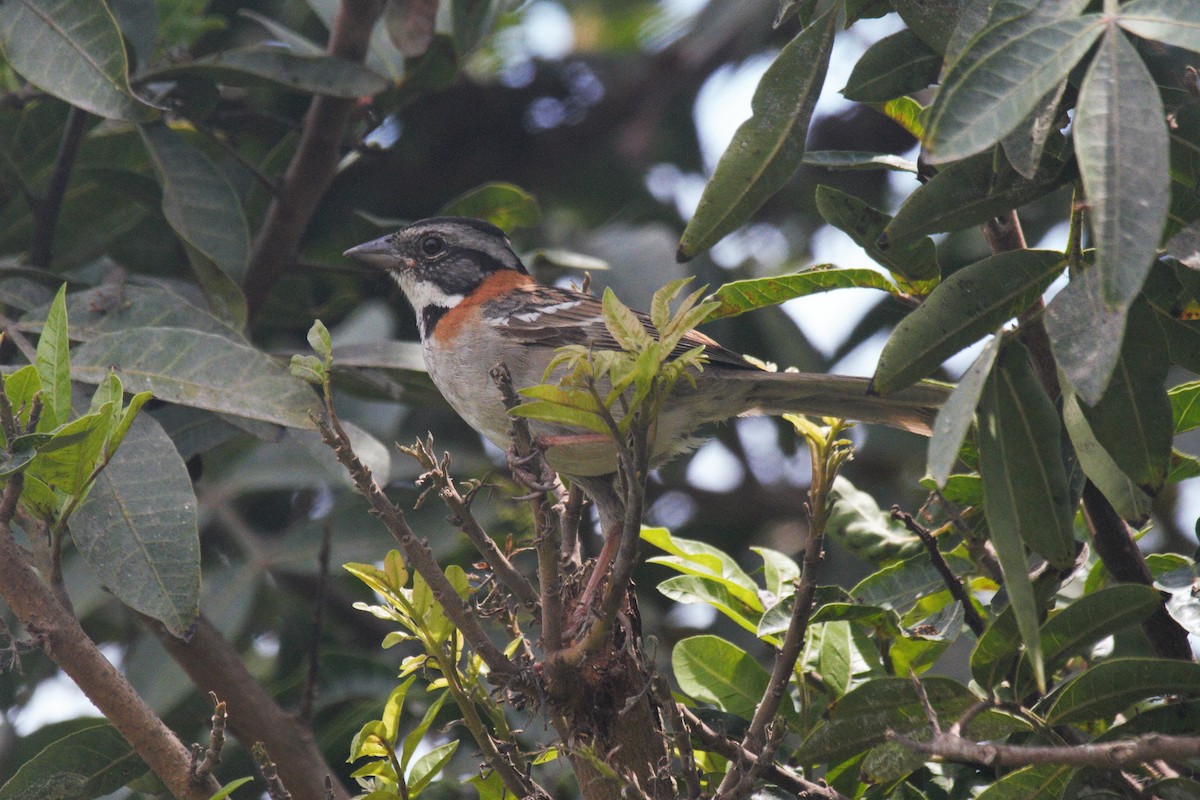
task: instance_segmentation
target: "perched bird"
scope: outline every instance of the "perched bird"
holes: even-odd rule
[[[489,371],[500,362],[506,364],[517,388],[540,384],[557,347],[570,344],[620,349],[604,323],[601,300],[583,292],[540,284],[531,277],[501,229],[471,218],[444,217],[421,220],[400,230],[348,250],[345,255],[385,270],[398,284],[416,312],[427,369],[435,385],[465,421],[499,447],[507,450],[510,419]],[[880,423],[928,435],[937,407],[946,399],[946,388],[925,383],[885,396],[869,395],[867,379],[819,374],[766,371],[693,329],[679,343],[679,352],[704,344],[707,361],[694,383],[679,381],[659,416],[651,461],[656,466],[698,444],[694,433],[702,425],[746,414],[806,413]],[[547,461],[562,474],[577,481],[612,474],[616,468],[615,448],[590,433],[532,420],[531,429],[545,443]],[[585,491],[599,483],[590,479],[582,484]],[[648,317],[640,316],[646,328],[654,332]]]

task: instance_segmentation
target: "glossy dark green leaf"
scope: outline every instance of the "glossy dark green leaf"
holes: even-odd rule
[[[989,690],[1008,679],[1020,653],[1021,637],[1011,603],[994,619],[977,642],[970,656],[970,667],[972,678],[981,686]]]
[[[977,796],[975,800],[1042,800],[1061,797],[1076,767],[1053,764],[1040,764],[1015,770],[998,779]]]
[[[1079,675],[1055,695],[1052,705],[1046,713],[1047,722],[1052,725],[1067,724],[1107,718],[1144,699],[1165,695],[1178,694],[1192,696],[1200,695],[1200,664],[1170,659],[1140,658],[1120,658],[1100,662]]]
[[[911,609],[920,598],[945,589],[944,579],[931,562],[928,554],[922,553],[887,566],[864,579],[850,591],[856,602],[896,610],[903,613]],[[944,557],[951,570],[958,574],[965,574],[973,570],[973,565],[968,559],[947,552]]]
[[[129,121],[145,121],[158,113],[137,98],[130,89],[127,74],[128,64],[120,30],[105,4],[97,2],[81,3],[70,0],[12,0],[0,4],[0,49],[12,67],[33,85],[76,106],[106,118]]]
[[[1137,303],[1131,309],[1121,353],[1105,392],[1097,403],[1081,407],[1093,433],[1118,465],[1140,487],[1153,496],[1161,488],[1168,470],[1173,430],[1171,404],[1167,397],[1164,384],[1169,366],[1164,338],[1146,303]]]
[[[909,29],[915,32],[933,50],[938,53],[945,52],[965,5],[955,0],[894,0],[890,3]]]
[[[922,41],[920,37],[910,29],[904,29],[874,43],[857,62],[842,93],[847,99],[859,102],[884,102],[925,88],[937,80],[943,57]]]
[[[1029,546],[1059,568],[1073,564],[1075,554],[1069,488],[1060,450],[1061,430],[1057,412],[1038,381],[1023,346],[1011,341],[1001,350],[994,372],[986,384],[978,413],[980,464],[985,493],[985,511],[991,536],[1005,579],[1005,585],[1040,688],[1045,682],[1038,632],[1039,610],[1028,570],[1025,546]]]
[[[1180,3],[1173,0],[1135,0],[1120,8],[1117,22],[1124,29],[1142,38],[1160,42],[1195,52],[1200,52],[1200,7],[1192,3]]]
[[[158,620],[175,636],[185,636],[199,614],[200,560],[197,503],[186,465],[161,427],[148,415],[140,415],[134,420],[124,443],[95,482],[87,498],[69,520],[74,544],[105,587],[131,608]]]
[[[883,349],[873,380],[874,389],[884,394],[903,388],[930,374],[948,358],[1023,312],[1038,299],[1065,266],[1063,254],[1047,250],[1024,250],[1000,253],[960,269],[938,285],[924,302],[898,324]]]
[[[707,316],[706,321],[735,316],[746,312],[777,305],[791,299],[842,288],[869,288],[891,293],[897,292],[896,286],[878,271],[865,268],[839,268],[830,264],[821,264],[793,274],[735,281],[725,284],[705,299],[721,303]]]
[[[1096,403],[1104,393],[1120,355],[1129,309],[1109,309],[1101,298],[1098,271],[1089,269],[1072,277],[1070,283],[1048,304],[1045,316],[1045,325],[1056,363],[1084,403]]]
[[[833,170],[887,170],[914,173],[918,172],[916,163],[893,154],[862,151],[822,150],[820,151],[806,151],[802,163],[807,165],[821,167]]]
[[[832,7],[784,47],[762,78],[752,100],[752,117],[740,126],[704,190],[695,213],[681,237],[677,258],[687,260],[702,252],[742,224],[772,195],[782,187],[800,165],[809,123],[826,74],[835,31],[837,15]]]
[[[221,270],[238,281],[244,273],[249,256],[249,234],[238,194],[223,173],[201,152],[164,124],[143,125],[140,130],[148,152],[160,179],[163,191],[162,210],[169,224],[182,239],[216,264]]]
[[[928,735],[928,723],[910,678],[889,677],[874,679],[850,691],[832,707],[828,719],[820,723],[801,745],[798,754],[802,763],[835,764],[884,742],[887,730],[903,735]],[[967,687],[949,678],[935,676],[922,679],[930,703],[941,719],[956,719],[977,700]],[[1020,728],[1021,724],[993,712],[986,712],[967,726],[968,736],[987,738],[987,734]]]
[[[846,233],[875,260],[900,278],[913,284],[914,291],[923,294],[929,291],[941,275],[937,261],[935,244],[927,237],[917,237],[887,246],[881,246],[880,237],[892,221],[890,216],[873,208],[859,199],[831,187],[822,185],[816,191],[817,208],[828,223]]]
[[[467,216],[487,221],[509,233],[516,229],[537,226],[541,220],[540,206],[532,195],[513,184],[501,182],[490,182],[465,193],[446,204],[439,212],[439,216]]]
[[[1016,171],[1026,178],[1032,180],[1036,177],[1045,147],[1050,135],[1061,122],[1065,124],[1066,118],[1060,108],[1063,97],[1068,84],[1068,80],[1064,80],[1040,100],[1032,112],[1007,135],[1001,141],[1005,156]]]
[[[148,767],[120,733],[110,723],[98,721],[92,725],[73,732],[47,746],[33,758],[21,765],[0,789],[0,800],[25,800],[32,797],[41,800],[86,800],[109,795],[148,771]]]
[[[146,64],[153,58],[158,25],[158,16],[155,0],[108,0],[108,4],[126,44],[131,71],[136,71],[137,66]]]
[[[1072,128],[1076,153],[1092,225],[1102,297],[1109,308],[1127,308],[1140,289],[1150,269],[1166,223],[1169,202],[1168,135],[1159,89],[1137,50],[1123,33],[1113,26],[1104,36],[1099,50],[1083,81]]]
[[[1119,515],[1135,524],[1143,523],[1153,509],[1153,500],[1117,463],[1105,447],[1096,437],[1076,395],[1069,390],[1064,392],[1063,420],[1082,470],[1112,504]]]
[[[129,392],[149,391],[157,398],[184,405],[300,428],[313,428],[309,413],[316,406],[316,396],[307,385],[288,374],[286,367],[258,350],[213,334],[174,328],[137,328],[104,335],[77,348],[72,358],[72,374],[75,379],[94,384],[105,378],[110,367],[115,370]]]
[[[206,77],[212,80],[233,85],[246,85],[258,82],[265,82],[293,91],[352,99],[376,94],[390,87],[390,82],[370,69],[357,63],[326,55],[314,55],[292,52],[281,47],[258,47],[245,49],[224,50],[189,62],[167,66],[138,76],[139,84],[189,77]]]
[[[767,687],[770,675],[757,660],[738,647],[716,636],[703,635],[686,638],[677,643],[672,653],[672,670],[681,690],[690,696],[702,701],[712,703],[720,709],[747,719],[751,718]]]
[[[937,488],[944,489],[958,459],[960,451],[975,417],[975,410],[979,403],[986,380],[990,374],[1001,344],[1002,336],[998,333],[983,349],[970,367],[966,370],[944,405],[938,410],[928,448],[927,470]]]
[[[897,212],[886,232],[891,242],[900,242],[932,233],[959,230],[978,225],[1046,195],[1070,181],[1071,171],[1067,169],[1070,158],[1065,139],[1061,134],[1052,134],[1044,150],[1039,168],[1032,179],[1025,178],[1003,158],[996,158],[992,152],[983,153],[945,167],[910,195]]]
[[[1053,615],[1042,625],[1040,636],[1047,671],[1050,672],[1065,664],[1072,656],[1089,654],[1090,648],[1103,639],[1116,633],[1129,626],[1139,624],[1162,606],[1162,598],[1154,588],[1139,584],[1118,584],[1081,597]],[[1024,674],[1028,678],[1028,662]]]
[[[962,159],[985,150],[1010,131],[1034,110],[1039,100],[1056,87],[1087,52],[1104,27],[1103,19],[1098,13],[1028,27],[1016,36],[982,36],[971,45],[977,52],[970,60],[960,59],[950,70],[930,112],[926,144],[929,155],[938,164]]]

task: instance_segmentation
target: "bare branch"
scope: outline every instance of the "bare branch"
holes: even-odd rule
[[[972,602],[961,581],[950,568],[938,547],[936,538],[929,530],[918,524],[911,514],[903,511],[897,505],[891,508],[891,518],[902,522],[909,531],[913,533],[921,540],[930,556],[931,562],[954,598],[959,601],[964,610],[965,621],[977,637],[983,635],[986,625]]]
[[[255,762],[267,783],[267,793],[271,800],[293,800],[292,795],[285,786],[280,777],[276,766],[262,742],[256,742],[252,748],[252,755]]]
[[[1133,739],[1065,746],[1032,746],[980,743],[965,739],[951,732],[935,734],[932,740],[923,742],[892,733],[887,734],[889,739],[900,743],[914,751],[947,761],[980,764],[987,766],[1017,767],[1047,763],[1081,767],[1118,768],[1157,760],[1180,762],[1200,757],[1200,738],[1151,734]]]
[[[294,262],[298,244],[321,198],[333,180],[348,123],[357,100],[320,95],[314,97],[307,113],[296,152],[268,209],[266,217],[253,246],[249,265],[243,281],[243,287],[252,316],[261,308],[274,285],[289,264]],[[383,0],[343,0],[333,23],[327,50],[329,55],[361,63],[366,55],[370,34],[383,8]]]
[[[214,706],[214,712],[211,719],[209,743],[207,749],[198,744],[193,745],[193,760],[191,770],[193,781],[198,783],[210,776],[215,768],[220,762],[221,752],[224,746],[227,717],[226,704],[218,699],[216,693],[210,692],[209,696]]]
[[[323,634],[325,610],[327,603],[327,591],[332,532],[332,528],[328,523],[323,527],[321,544],[318,554],[318,580],[308,660],[308,669],[302,695],[298,717],[306,725],[311,725],[313,707],[319,675],[321,644]]]
[[[191,752],[149,707],[127,680],[99,650],[75,617],[62,607],[54,592],[30,566],[25,554],[17,544],[9,527],[23,483],[21,473],[10,477],[0,504],[0,596],[38,643],[109,720],[175,796],[183,800],[205,800],[220,788],[211,776],[197,785],[191,780]]]
[[[71,105],[53,169],[45,193],[39,200],[34,209],[34,230],[29,252],[29,261],[32,266],[45,269],[50,265],[58,221],[76,157],[85,132],[88,114],[79,107]]]

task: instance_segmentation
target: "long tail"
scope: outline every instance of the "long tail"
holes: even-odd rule
[[[767,414],[800,413],[819,416],[830,416],[885,425],[929,436],[938,410],[949,395],[950,387],[928,382],[923,382],[887,395],[869,394],[869,382],[866,378],[808,373],[790,373],[748,372],[743,374],[726,372],[721,376],[728,389],[735,392],[739,387],[746,393],[745,414]]]

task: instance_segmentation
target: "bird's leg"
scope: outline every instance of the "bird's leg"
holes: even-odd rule
[[[592,499],[599,517],[601,533],[604,539],[604,544],[593,566],[593,571],[579,599],[579,609],[585,612],[598,600],[607,577],[620,545],[620,535],[624,519],[624,504],[614,487],[612,475],[581,479],[576,481]]]
[[[535,494],[561,491],[562,487],[557,477],[544,461],[542,450],[535,448],[525,455],[520,455],[515,448],[510,446],[506,452],[507,465],[515,480]]]

